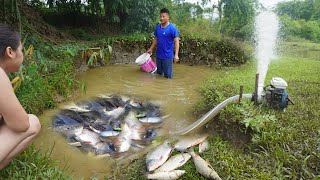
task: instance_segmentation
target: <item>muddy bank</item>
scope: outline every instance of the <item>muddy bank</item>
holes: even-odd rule
[[[180,63],[192,65],[206,65],[210,67],[231,66],[235,66],[240,65],[246,63],[249,58],[249,53],[245,51],[242,44],[238,42],[229,39],[211,40],[204,40],[182,37],[180,40],[180,52],[179,50]],[[112,46],[113,51],[112,56],[108,64],[131,64],[135,63],[135,59],[140,55],[148,50],[150,46],[152,41],[152,37],[142,40],[129,41],[123,40],[117,40],[113,41]],[[155,51],[152,57],[155,60]]]

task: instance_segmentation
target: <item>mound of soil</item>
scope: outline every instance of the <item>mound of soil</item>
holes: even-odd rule
[[[26,18],[29,24],[23,23],[23,28],[27,30],[28,31],[32,31],[38,34],[44,38],[48,40],[53,42],[66,41],[75,40],[75,38],[58,30],[44,21],[40,13],[38,12],[30,6],[24,3],[21,3],[19,9],[20,7],[20,12],[22,17]]]

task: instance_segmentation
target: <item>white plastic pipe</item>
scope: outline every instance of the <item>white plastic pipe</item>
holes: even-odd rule
[[[174,134],[184,135],[205,125],[208,121],[212,120],[215,116],[219,114],[224,107],[229,103],[237,103],[239,100],[239,95],[236,95],[225,100],[216,106],[204,115],[199,119],[190,125],[178,131],[174,132],[171,133]],[[252,94],[243,94],[242,97],[251,99],[252,98]]]

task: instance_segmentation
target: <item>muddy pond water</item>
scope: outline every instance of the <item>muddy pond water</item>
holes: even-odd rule
[[[79,80],[85,82],[86,86],[86,94],[82,95],[78,98],[61,104],[55,109],[45,111],[40,117],[42,124],[42,130],[40,135],[35,142],[36,146],[41,147],[40,149],[45,152],[53,151],[51,156],[54,160],[58,161],[61,168],[68,167],[68,171],[74,178],[84,178],[97,177],[99,178],[112,176],[112,170],[118,161],[111,157],[99,158],[83,153],[78,149],[67,144],[65,138],[52,130],[52,117],[61,109],[68,105],[78,101],[90,99],[99,95],[108,95],[115,94],[152,102],[160,105],[161,113],[169,115],[162,124],[160,136],[169,137],[171,132],[187,126],[198,119],[191,114],[195,104],[199,101],[200,95],[198,91],[200,85],[209,75],[211,70],[204,66],[191,66],[179,64],[174,64],[174,75],[173,79],[167,79],[156,74],[152,74],[141,72],[136,64],[118,64],[95,69],[91,69],[79,76]],[[124,154],[123,159],[127,158]]]

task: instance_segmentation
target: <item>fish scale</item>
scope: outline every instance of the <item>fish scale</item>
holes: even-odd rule
[[[152,151],[147,154],[146,158],[146,162],[148,171],[152,171],[154,170],[160,166],[168,159],[170,154],[173,149],[167,142],[165,142],[156,148]]]
[[[100,142],[99,136],[98,134],[87,129],[83,129],[82,133],[75,136],[75,139],[79,141],[80,142],[90,144],[95,144],[99,142]]]

